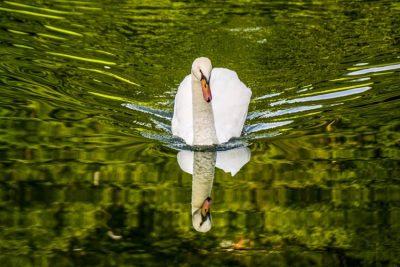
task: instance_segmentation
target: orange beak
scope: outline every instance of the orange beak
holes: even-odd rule
[[[204,100],[207,102],[210,102],[212,99],[211,90],[209,84],[205,78],[202,78],[201,81],[202,91]]]
[[[211,198],[209,197],[207,197],[203,203],[201,209],[201,213],[203,217],[204,215],[204,217],[208,214],[210,213],[211,203]]]

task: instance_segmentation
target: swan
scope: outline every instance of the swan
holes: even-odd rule
[[[175,97],[174,108],[174,112],[171,126],[173,135],[182,138],[188,145],[211,145],[220,144],[228,141],[233,137],[240,137],[246,117],[251,96],[251,90],[242,83],[234,71],[224,68],[213,68],[210,59],[203,57],[196,58],[192,65],[191,74],[186,76],[179,86]]]
[[[215,150],[210,152],[194,152],[193,158],[192,193],[191,209],[192,217],[192,224],[195,230],[199,232],[207,232],[211,229],[212,225],[211,214],[210,207],[211,209],[211,199],[210,197],[213,184],[215,170],[216,154]]]

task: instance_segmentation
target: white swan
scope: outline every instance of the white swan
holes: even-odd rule
[[[172,120],[172,131],[173,135],[181,137],[188,145],[207,145],[220,144],[228,141],[233,137],[240,137],[246,117],[251,95],[251,90],[242,83],[235,72],[224,68],[212,68],[211,61],[207,58],[201,57],[194,60],[192,67],[191,74],[185,77],[179,87],[175,98],[174,113]]]

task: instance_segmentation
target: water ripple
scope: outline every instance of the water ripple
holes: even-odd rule
[[[148,114],[153,115],[157,117],[165,119],[169,121],[172,119],[172,112],[169,112],[162,110],[157,109],[150,107],[137,104],[129,103],[125,103],[121,105],[130,109]]]
[[[127,83],[131,85],[137,86],[141,86],[139,84],[132,81],[126,78],[124,78],[118,75],[107,71],[96,69],[91,69],[87,68],[79,67],[79,69],[92,72],[99,73],[108,76],[112,77],[120,81]]]
[[[4,1],[6,4],[18,7],[28,8],[31,9],[43,11],[51,13],[62,14],[68,14],[81,15],[84,13],[78,12],[73,12],[58,10],[46,8],[33,6],[20,3],[9,1]]]
[[[396,64],[392,65],[388,65],[376,67],[367,68],[351,72],[347,74],[347,75],[351,76],[369,74],[371,73],[382,72],[387,71],[400,69],[400,64]]]
[[[302,112],[317,109],[319,109],[323,107],[322,105],[314,105],[310,106],[302,106],[285,109],[274,111],[269,111],[253,112],[249,114],[247,118],[251,120],[258,118],[271,118],[280,116],[285,115],[296,113],[296,114]]]
[[[264,95],[262,96],[256,97],[252,100],[254,101],[258,101],[266,99],[275,97],[281,95],[281,93],[271,93],[269,94]]]
[[[85,61],[87,62],[99,64],[106,65],[116,65],[116,63],[115,62],[107,61],[99,59],[96,59],[79,56],[72,55],[63,53],[51,52],[45,52],[50,55],[62,57],[66,58],[73,59],[81,61]]]
[[[361,87],[353,89],[337,92],[324,94],[307,97],[298,98],[286,100],[282,100],[270,103],[271,106],[275,106],[285,104],[300,103],[305,102],[309,102],[325,100],[341,98],[344,97],[359,94],[371,89],[373,87],[367,86],[363,87]]]
[[[44,27],[50,30],[65,34],[76,36],[82,37],[83,35],[74,31],[64,29],[48,25],[44,25]]]
[[[289,120],[287,121],[283,121],[267,123],[258,123],[251,125],[246,125],[244,128],[244,132],[246,135],[252,133],[268,130],[273,129],[280,127],[285,126],[294,122],[293,120]]]
[[[30,15],[33,16],[46,18],[53,19],[61,20],[65,19],[64,17],[52,15],[39,13],[25,10],[10,9],[8,8],[0,7],[0,11],[3,11],[13,13],[18,13],[26,15]]]

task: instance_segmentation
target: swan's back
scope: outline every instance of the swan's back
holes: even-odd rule
[[[211,75],[210,86],[212,93],[213,100],[211,101],[212,105],[217,136],[219,143],[223,143],[228,141],[233,137],[240,137],[246,118],[251,96],[251,90],[242,83],[235,72],[224,68],[214,68]]]
[[[240,137],[246,117],[251,96],[251,90],[244,85],[239,79],[236,72],[223,68],[213,68],[211,73],[210,86],[212,94],[212,99],[211,103],[213,109],[215,126],[218,142],[223,143],[228,141],[233,137]],[[174,108],[174,114],[172,120],[172,131],[173,135],[183,138],[185,142],[191,145],[193,144],[193,120],[192,91],[191,75],[187,75],[181,83],[176,94]]]

